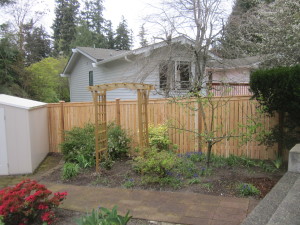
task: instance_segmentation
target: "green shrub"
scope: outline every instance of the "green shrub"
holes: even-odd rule
[[[122,185],[123,187],[128,189],[134,187],[135,183],[133,178],[126,180]]]
[[[152,149],[148,149],[145,153],[145,157],[136,157],[134,165],[134,169],[138,172],[145,175],[151,175],[159,177],[166,177],[171,170],[175,168],[178,164],[180,158],[177,157],[175,153],[168,151],[159,151],[155,148],[150,148]]]
[[[81,166],[90,167],[95,165],[95,128],[93,124],[87,124],[82,128],[76,127],[69,131],[65,131],[65,140],[60,146],[66,162],[70,162],[78,164]]]
[[[260,192],[254,185],[247,183],[243,183],[239,184],[237,188],[240,194],[240,195],[245,196],[252,196],[259,195],[260,193]]]
[[[108,126],[108,153],[110,156],[112,160],[118,159],[126,156],[130,148],[131,139],[128,136],[128,135],[125,130],[124,130],[119,126],[114,123],[110,123]]]
[[[79,172],[79,168],[80,169],[78,164],[66,162],[63,167],[63,171],[62,178],[64,180],[68,180],[73,178],[77,176]]]
[[[95,166],[95,128],[93,124],[87,124],[82,128],[76,127],[69,131],[65,131],[65,141],[60,145],[65,161],[78,164],[80,168],[87,168]],[[104,163],[106,168],[112,167],[113,160],[126,156],[129,149],[130,139],[124,130],[123,130],[118,126],[112,123],[108,125],[108,162]]]
[[[82,217],[75,222],[79,225],[125,225],[129,222],[128,221],[133,217],[129,216],[129,212],[124,216],[118,215],[117,211],[117,207],[115,206],[111,211],[103,207],[99,207],[99,209],[97,210],[92,209],[92,213]]]
[[[178,157],[176,153],[169,151],[164,150],[160,151],[155,148],[146,150],[144,158],[140,157],[136,157],[134,164],[134,168],[137,172],[142,174],[142,184],[150,184],[157,183],[163,186],[168,185],[177,188],[181,186],[183,179],[187,178],[198,177],[199,173],[195,165],[190,159],[183,157]]]
[[[164,150],[169,150],[172,143],[169,137],[168,133],[168,129],[167,125],[162,124],[155,127],[156,126],[150,125],[149,128],[149,145],[151,148],[155,148],[159,150],[159,151]]]
[[[105,170],[110,170],[113,166],[115,162],[115,161],[112,160],[110,156],[106,157],[107,158],[103,157],[101,163],[100,161],[100,165],[101,167],[107,169]]]

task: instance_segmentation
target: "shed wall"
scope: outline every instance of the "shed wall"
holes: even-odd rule
[[[31,173],[32,171],[31,161],[30,146],[30,133],[28,119],[28,111],[25,109],[16,108],[5,105],[1,105],[0,107],[5,108],[6,126],[6,135],[8,156],[9,174],[16,174]]]
[[[32,173],[36,169],[49,152],[49,145],[48,124],[48,120],[47,107],[43,107],[43,108],[34,109],[29,111],[29,119],[30,139],[31,153]]]

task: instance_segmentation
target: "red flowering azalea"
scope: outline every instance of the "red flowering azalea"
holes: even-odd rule
[[[21,182],[14,187],[10,187],[0,190],[0,216],[3,216],[3,220],[5,224],[10,225],[26,225],[39,222],[45,222],[49,225],[55,221],[55,215],[52,210],[60,205],[62,201],[66,198],[67,194],[66,192],[56,193],[51,197],[52,192],[47,189],[44,185],[39,184],[35,181],[32,181],[28,179]]]

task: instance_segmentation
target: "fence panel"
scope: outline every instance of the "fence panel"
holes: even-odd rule
[[[178,145],[178,152],[182,153],[194,151],[206,151],[205,144],[200,145],[198,141],[202,138],[196,135],[199,129],[203,132],[205,128],[205,121],[209,126],[211,120],[214,120],[213,129],[216,131],[215,136],[221,137],[233,130],[232,136],[246,132],[246,128],[239,125],[248,123],[251,116],[257,116],[255,102],[250,100],[250,96],[237,96],[233,97],[213,97],[211,103],[215,105],[214,112],[212,113],[211,107],[205,108],[205,120],[199,109],[199,104],[194,100],[184,101],[177,103],[168,99],[149,99],[148,112],[149,124],[155,125],[166,123],[170,126],[169,135],[173,143]],[[94,123],[94,106],[91,101],[86,103],[62,103],[48,104],[50,152],[59,152],[59,145],[63,139],[62,130],[69,130],[76,126],[82,127],[87,123]],[[229,156],[230,154],[239,155],[244,155],[252,158],[263,159],[272,159],[276,158],[277,149],[276,145],[269,149],[255,141],[249,142],[241,146],[239,138],[233,138],[227,139],[226,138],[214,145],[213,152],[218,155]],[[133,146],[137,146],[138,129],[137,116],[137,101],[133,100],[120,100],[120,123],[123,128],[128,130],[134,139]],[[109,122],[116,121],[116,101],[109,101],[107,104],[107,118]],[[277,116],[270,118],[266,116],[261,116],[260,119],[264,128],[270,128],[277,124],[278,119]]]

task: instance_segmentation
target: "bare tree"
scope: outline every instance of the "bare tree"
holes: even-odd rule
[[[3,10],[8,19],[10,17],[9,24],[12,26],[13,30],[17,37],[16,42],[18,45],[19,51],[24,54],[25,37],[24,30],[25,25],[30,23],[33,26],[40,22],[41,18],[46,14],[46,9],[41,10],[42,7],[37,7],[42,5],[41,2],[26,0],[15,0],[10,4],[6,6]]]

